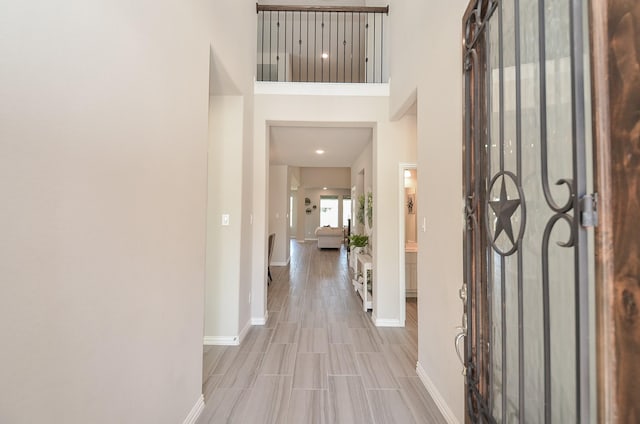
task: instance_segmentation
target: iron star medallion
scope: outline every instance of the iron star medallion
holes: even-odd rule
[[[513,215],[520,205],[520,199],[509,199],[507,195],[505,181],[503,176],[501,184],[499,200],[487,202],[495,214],[497,219],[493,241],[495,242],[503,231],[514,246],[516,243],[513,231],[512,222],[512,217]]]
[[[487,200],[484,204],[484,222],[487,233],[487,241],[496,252],[505,257],[511,255],[516,252],[523,237],[526,224],[526,204],[523,190],[519,184],[518,179],[512,172],[504,170],[492,176],[487,189],[487,198],[496,200]],[[495,197],[500,182],[499,196]],[[500,237],[503,233],[505,237]]]

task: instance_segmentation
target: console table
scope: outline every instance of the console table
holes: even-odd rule
[[[355,254],[355,261],[353,261],[354,274],[354,278],[352,281],[354,288],[358,293],[362,299],[363,303],[363,310],[365,311],[372,309],[372,301],[373,295],[372,291],[373,281],[372,257],[370,255],[358,253],[359,254]],[[369,287],[367,283],[368,279],[372,283]]]

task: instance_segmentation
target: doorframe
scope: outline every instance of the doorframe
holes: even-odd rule
[[[637,39],[639,16],[632,11],[633,6],[624,6],[611,0],[590,3],[592,116],[596,190],[598,194],[598,225],[595,231],[595,256],[597,388],[597,422],[619,422],[638,419],[640,412],[637,406],[640,390],[635,382],[638,375],[636,363],[640,357],[637,347],[640,343],[637,314],[640,291],[637,284],[640,273],[640,261],[634,253],[639,251],[640,243],[635,226],[640,216],[637,205],[640,201],[628,188],[640,183],[637,162],[619,160],[636,156],[630,133],[619,128],[631,128],[638,123],[627,116],[634,105],[631,100],[640,92],[638,86],[631,86],[626,96],[621,96],[621,82],[634,72],[629,61],[618,61],[613,42],[616,37]],[[620,25],[625,17],[635,28],[636,34],[618,33]]]
[[[404,181],[404,173],[405,169],[413,169],[417,170],[417,164],[414,162],[399,162],[398,174],[399,178],[398,203],[399,208],[398,221],[399,236],[398,247],[398,252],[399,264],[398,268],[399,294],[399,320],[402,327],[405,327],[406,315],[406,275],[405,268],[406,254],[405,247],[406,239],[405,235],[406,227],[404,216],[404,196],[405,192]]]

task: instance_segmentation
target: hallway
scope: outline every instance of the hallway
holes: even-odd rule
[[[416,375],[417,347],[417,313],[415,299],[407,302],[407,322],[405,328],[377,328],[363,311],[361,302],[351,285],[345,250],[318,250],[315,242],[301,243],[293,241],[290,266],[272,268],[273,281],[268,290],[268,321],[266,325],[252,327],[240,346],[204,346],[204,394],[206,406],[197,424],[228,423],[420,423],[445,423],[442,415]]]

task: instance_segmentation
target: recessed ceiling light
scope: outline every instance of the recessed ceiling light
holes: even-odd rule
[[[327,187],[323,187],[323,190],[327,190]]]
[[[327,59],[329,57],[328,53],[322,53],[321,57],[323,58],[321,59]]]
[[[315,151],[315,153],[320,155],[325,153],[325,151],[321,149],[319,149]]]

